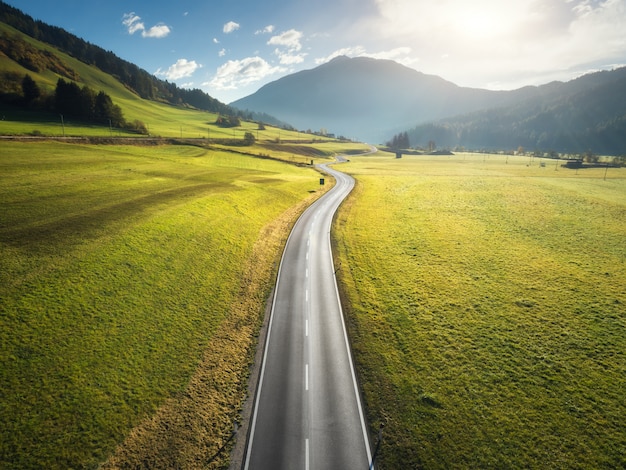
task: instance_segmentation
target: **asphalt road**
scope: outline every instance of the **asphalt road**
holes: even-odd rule
[[[336,179],[335,187],[308,209],[297,222],[286,245],[280,266],[245,456],[244,469],[256,470],[301,469],[369,469],[371,453],[337,289],[330,245],[330,229],[333,215],[341,202],[353,188],[354,180],[349,176],[325,167]]]

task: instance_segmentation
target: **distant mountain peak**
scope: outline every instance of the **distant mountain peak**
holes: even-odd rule
[[[481,102],[468,104],[468,100],[458,96],[458,86],[439,77],[422,73],[393,61],[364,57],[350,57],[341,55],[315,68],[298,72],[281,78],[264,86],[255,93],[232,103],[237,109],[265,112],[304,130],[318,130],[324,128],[336,134],[373,142],[380,142],[401,127],[406,127],[425,120],[447,117],[456,109],[471,110],[480,109],[485,105]],[[469,93],[474,101],[482,99],[483,92],[473,90]]]
[[[340,55],[335,57],[326,63],[336,63],[343,62],[351,60],[352,59],[348,56],[344,55]]]

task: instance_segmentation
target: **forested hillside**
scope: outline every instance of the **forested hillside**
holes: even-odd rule
[[[417,126],[406,132],[411,146],[426,147],[429,142],[435,142],[439,148],[457,148],[497,150],[523,148],[527,150],[548,151],[576,154],[589,152],[611,155],[626,155],[626,67],[612,71],[598,72],[560,86],[569,86],[571,93],[553,93],[552,88],[559,88],[556,84],[545,87],[551,92],[513,105],[476,112]],[[592,80],[596,85],[589,86]]]

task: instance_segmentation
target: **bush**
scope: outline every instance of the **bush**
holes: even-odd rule
[[[149,134],[148,130],[144,122],[141,121],[136,119],[137,120],[135,120],[131,122],[127,122],[125,127],[129,130],[129,131],[139,133],[137,134],[147,135]]]
[[[254,135],[250,132],[246,132],[244,136],[244,144],[247,145],[252,145],[254,144],[256,139],[255,139]]]
[[[215,124],[221,127],[226,127],[228,128],[233,127],[237,127],[241,126],[241,122],[239,118],[236,116],[221,116],[220,114],[216,120]]]

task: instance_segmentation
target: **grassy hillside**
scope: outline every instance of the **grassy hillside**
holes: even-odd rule
[[[288,140],[310,140],[310,136],[266,126],[266,131],[258,131],[258,124],[242,122],[242,126],[232,129],[215,126],[217,115],[203,111],[142,99],[123,85],[114,77],[101,71],[97,67],[86,64],[46,44],[32,38],[1,22],[0,33],[18,37],[37,50],[49,52],[75,76],[80,86],[86,85],[96,91],[103,91],[109,95],[115,104],[121,107],[127,121],[139,120],[145,123],[152,136],[214,139],[225,138],[233,138],[242,139],[245,132],[252,130],[259,139],[275,139],[279,137]],[[77,122],[65,116],[64,128],[60,117],[57,113],[34,112],[0,103],[0,135],[30,134],[34,133],[49,136],[82,136],[86,135],[115,136],[133,135],[121,130]],[[10,72],[22,77],[28,73],[45,93],[52,94],[60,76],[47,68],[38,73],[24,67],[5,55],[0,54],[0,75]]]
[[[335,236],[355,358],[360,372],[368,414],[374,430],[385,423],[379,469],[414,468],[624,468],[626,464],[626,406],[623,399],[626,392],[626,252],[623,237],[626,232],[626,169],[564,170],[550,161],[543,167],[527,158],[462,154],[450,157],[356,157],[342,168],[357,177],[357,187],[338,215]]]
[[[134,426],[160,420],[160,431],[148,433],[147,444],[129,444],[130,454],[119,448],[117,460],[148,459],[161,468],[191,468],[198,459],[206,461],[230,433],[245,392],[247,368],[280,247],[301,204],[315,196],[319,174],[313,170],[264,159],[185,146],[130,147],[81,145],[49,142],[42,144],[2,142],[0,152],[0,319],[0,468],[94,468],[111,454]],[[187,437],[188,429],[195,429],[193,439]]]

